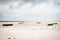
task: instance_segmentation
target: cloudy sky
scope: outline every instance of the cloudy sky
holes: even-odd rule
[[[0,21],[60,21],[60,0],[0,0]]]

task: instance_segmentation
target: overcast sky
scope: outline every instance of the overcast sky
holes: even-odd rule
[[[0,21],[60,21],[60,0],[0,0]]]

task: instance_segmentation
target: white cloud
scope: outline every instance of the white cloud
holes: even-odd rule
[[[19,2],[13,1],[15,2],[12,2],[8,4],[4,5],[0,5],[0,13],[1,11],[0,15],[0,17],[1,15],[0,20],[19,20],[32,21],[52,21],[56,20],[57,16],[56,14],[58,13],[59,9],[58,9],[51,3],[45,2],[38,4],[34,6],[32,6],[32,3],[28,3],[23,5],[19,7]],[[59,20],[60,20],[60,19],[59,18]]]

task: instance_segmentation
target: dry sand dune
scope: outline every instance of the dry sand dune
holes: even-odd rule
[[[41,22],[39,23],[39,22],[37,23],[37,22],[24,22],[24,23],[21,23],[21,22],[0,22],[0,40],[60,40],[60,22]],[[13,26],[3,26],[3,24],[13,24]],[[55,24],[52,25],[52,23],[55,23]],[[58,23],[56,24],[56,23]],[[49,25],[48,25],[49,24]]]

